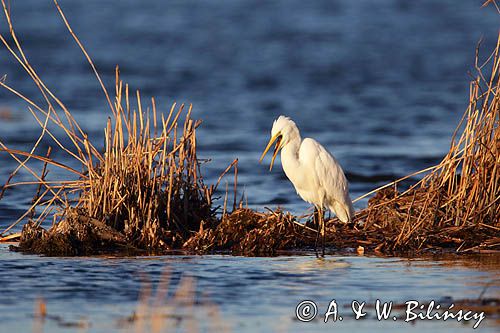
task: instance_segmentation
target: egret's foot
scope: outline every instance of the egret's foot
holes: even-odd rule
[[[326,236],[325,230],[323,228],[322,239],[322,257],[325,257]]]

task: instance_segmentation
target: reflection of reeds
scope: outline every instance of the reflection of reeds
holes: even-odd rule
[[[189,332],[198,332],[204,330],[216,332],[228,332],[229,328],[220,315],[218,306],[211,303],[203,304],[199,304],[196,299],[196,280],[191,277],[183,277],[180,281],[174,293],[170,296],[167,294],[172,285],[169,271],[165,270],[162,275],[154,293],[152,291],[152,284],[145,278],[141,291],[136,309],[131,316],[121,319],[118,324],[123,327],[135,332],[150,332],[155,333],[172,331]]]
[[[3,233],[28,217],[38,227],[46,217],[53,216],[55,207],[63,206],[63,211],[59,215],[63,219],[72,213],[102,221],[117,231],[123,233],[130,243],[141,248],[177,247],[189,237],[191,232],[199,230],[202,223],[209,226],[215,218],[211,200],[215,186],[205,186],[199,172],[199,165],[196,154],[196,129],[200,123],[191,119],[191,105],[185,113],[184,106],[173,104],[167,116],[158,115],[154,98],[148,108],[143,105],[139,91],[134,94],[136,105],[132,106],[132,98],[128,86],[120,80],[118,68],[116,72],[115,97],[111,99],[90,58],[71,28],[58,4],[54,2],[69,31],[84,53],[94,71],[108,102],[112,115],[108,120],[104,132],[104,151],[100,151],[78,124],[71,113],[64,105],[45,85],[27,59],[14,31],[9,11],[4,0],[2,0],[3,10],[9,25],[13,48],[2,35],[0,39],[11,54],[26,71],[38,88],[45,104],[34,102],[1,80],[0,85],[27,102],[31,113],[42,129],[42,133],[30,151],[20,151],[9,148],[0,141],[0,150],[9,154],[18,164],[0,193],[0,198],[9,187],[38,184],[39,188],[31,208]],[[40,142],[49,137],[59,150],[66,153],[71,162],[63,164],[47,156],[37,153]],[[46,165],[59,168],[70,174],[74,180],[46,181]],[[35,178],[33,182],[11,182],[20,169],[25,169]],[[30,159],[40,161],[45,164],[40,175],[29,166]],[[35,208],[42,209],[36,217]],[[76,163],[78,167],[69,167]]]
[[[164,270],[153,293],[153,285],[146,274],[142,275],[142,283],[136,307],[130,315],[120,318],[116,323],[117,327],[128,332],[142,333],[147,332],[155,333],[166,332],[187,332],[191,333],[203,331],[216,332],[230,332],[230,327],[221,315],[218,305],[205,301],[201,304],[196,298],[196,280],[192,277],[186,276],[181,278],[174,292],[172,292],[173,286],[170,270]],[[43,332],[46,323],[51,322],[62,328],[70,328],[85,332],[91,326],[109,326],[109,322],[99,323],[93,323],[91,319],[68,320],[63,314],[48,313],[46,302],[40,298],[35,303],[33,322],[33,333]]]

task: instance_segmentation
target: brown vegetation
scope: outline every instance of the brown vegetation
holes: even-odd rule
[[[393,236],[386,241],[387,249],[391,251],[417,250],[436,247],[450,247],[460,251],[471,251],[489,249],[500,249],[500,131],[499,127],[500,113],[500,34],[496,48],[484,64],[479,66],[476,59],[477,77],[470,83],[470,103],[452,140],[450,149],[443,161],[420,181],[404,192],[399,192],[395,181],[393,188],[387,187],[378,191],[376,195],[370,199],[368,207],[358,214],[358,219],[364,221],[364,230],[381,229],[392,229]],[[488,77],[482,70],[488,69]],[[458,133],[462,133],[458,139],[454,138]]]
[[[37,184],[39,187],[31,208],[17,221],[3,233],[27,218],[31,221],[25,230],[37,230],[47,217],[54,217],[56,222],[49,231],[32,233],[39,236],[39,242],[48,242],[47,247],[61,249],[60,254],[84,254],[93,249],[100,250],[104,246],[95,247],[96,238],[106,241],[102,233],[94,232],[90,238],[90,230],[98,223],[108,226],[107,235],[112,231],[120,233],[120,238],[130,246],[147,250],[178,248],[191,236],[192,230],[199,230],[202,223],[208,227],[216,221],[215,212],[212,208],[212,196],[217,186],[206,186],[199,172],[199,164],[196,154],[196,129],[200,123],[191,119],[191,106],[186,112],[183,105],[177,107],[175,102],[167,115],[158,116],[154,98],[148,108],[144,108],[139,91],[135,95],[136,105],[132,106],[132,98],[127,85],[120,80],[118,68],[116,72],[115,96],[112,100],[96,72],[112,114],[105,127],[104,148],[101,152],[80,127],[69,110],[49,90],[31,66],[16,36],[6,4],[2,1],[4,12],[11,30],[12,48],[4,37],[0,36],[1,41],[36,84],[46,104],[40,106],[2,81],[0,85],[15,94],[28,103],[30,111],[42,129],[41,135],[29,152],[14,150],[0,142],[0,150],[8,154],[19,163],[0,192],[0,199],[6,190],[15,186]],[[50,152],[45,156],[37,153],[40,142],[48,137],[58,149],[67,153],[70,162],[63,164],[50,158]],[[46,170],[49,166],[65,170],[71,179],[46,181]],[[36,180],[28,183],[11,183],[21,168],[31,173]],[[56,1],[56,6],[69,30],[86,56],[95,71],[94,65],[69,25]],[[47,253],[39,246],[35,246],[21,237],[21,248],[39,253]],[[30,159],[45,163],[40,175],[30,167]],[[66,244],[78,241],[81,246],[68,253]],[[58,137],[54,128],[60,133],[64,133],[63,137]],[[68,166],[74,163],[79,164],[77,168]],[[35,215],[36,208],[42,211]]]

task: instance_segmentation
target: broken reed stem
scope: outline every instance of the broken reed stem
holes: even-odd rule
[[[237,207],[236,205],[237,201],[237,195],[238,177],[238,159],[235,159],[233,163],[234,163],[234,184],[233,193],[234,197],[233,206],[233,211],[235,211]]]

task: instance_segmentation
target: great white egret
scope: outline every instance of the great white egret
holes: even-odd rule
[[[302,140],[297,125],[289,117],[280,116],[274,121],[271,133],[271,138],[260,159],[260,163],[275,141],[276,143],[269,170],[271,171],[277,155],[281,148],[281,162],[284,172],[295,188],[299,196],[305,201],[314,205],[318,212],[318,230],[317,243],[320,231],[323,239],[323,256],[324,252],[325,233],[324,208],[330,209],[343,223],[352,222],[354,215],[354,209],[349,194],[348,182],[341,167],[334,157],[320,144],[312,138],[306,138]]]

